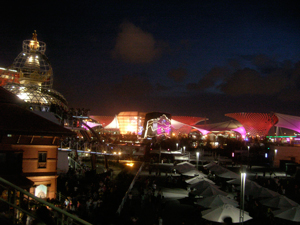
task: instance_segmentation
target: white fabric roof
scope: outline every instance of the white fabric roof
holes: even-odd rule
[[[277,117],[278,118],[278,122],[274,125],[280,127],[285,128],[299,132],[300,132],[300,117],[288,115],[284,114],[274,113]]]
[[[105,129],[119,129],[119,125],[118,121],[117,116],[115,116],[112,122],[106,126],[105,125]]]

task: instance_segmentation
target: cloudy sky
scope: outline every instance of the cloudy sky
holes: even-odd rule
[[[22,40],[31,39],[33,31],[37,31],[38,39],[47,43],[46,54],[52,65],[54,73],[54,88],[65,96],[71,108],[90,108],[93,115],[113,115],[123,111],[162,111],[175,115],[207,117],[212,122],[230,120],[223,114],[237,112],[276,112],[300,116],[300,2],[287,0],[259,1],[214,1],[150,1],[112,1],[52,1],[48,3],[37,3],[25,2],[17,7],[10,2],[1,13],[0,48],[0,67],[8,67],[22,50]]]

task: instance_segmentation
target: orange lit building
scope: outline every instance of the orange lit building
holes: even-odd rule
[[[22,103],[17,97],[0,86],[0,115],[1,119],[0,126],[0,156],[1,166],[6,168],[0,171],[0,176],[23,188],[29,189],[31,193],[39,197],[46,198],[54,198],[57,190],[57,170],[58,148],[61,138],[73,136],[73,132],[65,128],[39,116],[32,112],[21,107]],[[33,183],[31,185],[27,179]]]
[[[146,113],[135,111],[129,111],[125,112],[120,112],[117,117],[120,131],[121,134],[132,134],[134,133],[138,135],[141,135],[145,118]]]

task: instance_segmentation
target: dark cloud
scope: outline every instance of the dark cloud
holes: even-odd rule
[[[179,68],[175,69],[171,69],[168,73],[167,76],[172,79],[176,82],[180,82],[184,81],[184,80],[188,75],[187,70],[184,68]]]
[[[230,59],[229,61],[228,59],[228,64],[232,69],[236,70],[241,69],[240,61],[237,59]]]
[[[231,70],[227,67],[223,67],[215,66],[217,67],[213,67],[198,83],[191,83],[187,85],[187,88],[190,90],[203,90],[211,88],[215,86],[215,84],[229,76]]]
[[[124,75],[122,78],[121,82],[114,85],[112,91],[113,95],[117,97],[118,98],[127,98],[144,97],[148,94],[153,90],[153,86],[150,84],[149,80],[145,78],[141,75]]]
[[[199,83],[191,83],[187,85],[187,90],[206,91],[212,91],[233,97],[254,95],[255,96],[270,96],[282,101],[298,101],[300,98],[300,76],[300,62],[293,64],[290,60],[276,61],[275,57],[269,57],[262,54],[256,55],[244,55],[237,59],[230,59],[228,62],[228,66],[220,67],[214,67],[197,82]]]
[[[279,93],[286,85],[288,81],[286,77],[283,77],[279,74],[271,74],[267,76],[263,76],[257,71],[253,69],[247,68],[243,68],[245,69],[239,70],[234,73],[221,84],[217,87],[224,93],[232,96],[236,96],[249,94],[254,95],[273,95]]]
[[[156,83],[155,86],[155,90],[158,91],[167,91],[171,89],[171,87],[158,83]]]
[[[284,90],[283,90],[279,96],[278,95],[278,99],[284,102],[295,102],[299,101],[300,97],[300,90],[295,88],[289,88]]]
[[[134,63],[132,64],[141,63],[149,63],[158,58],[162,52],[162,48],[158,47],[159,43],[154,39],[153,35],[149,33],[144,31],[140,28],[129,22],[125,22],[120,25],[121,31],[118,35],[115,46],[112,52],[112,56],[116,59],[120,59],[128,63]]]
[[[278,62],[275,59],[263,54],[261,54],[254,56],[254,58],[252,59],[252,63],[261,73],[265,73],[266,74],[271,72],[277,69],[279,65],[278,66]]]

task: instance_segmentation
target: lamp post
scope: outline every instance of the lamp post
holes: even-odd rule
[[[184,153],[185,155],[186,146],[183,146]]]
[[[244,220],[244,205],[245,201],[244,203],[245,197],[245,186],[246,174],[242,169],[241,172],[241,182],[240,203],[240,223],[243,224]]]
[[[178,143],[176,143],[176,150],[178,150]]]
[[[196,163],[197,167],[197,171],[198,169],[198,165],[199,157],[200,153],[198,152],[196,152],[196,161],[197,165]]]

